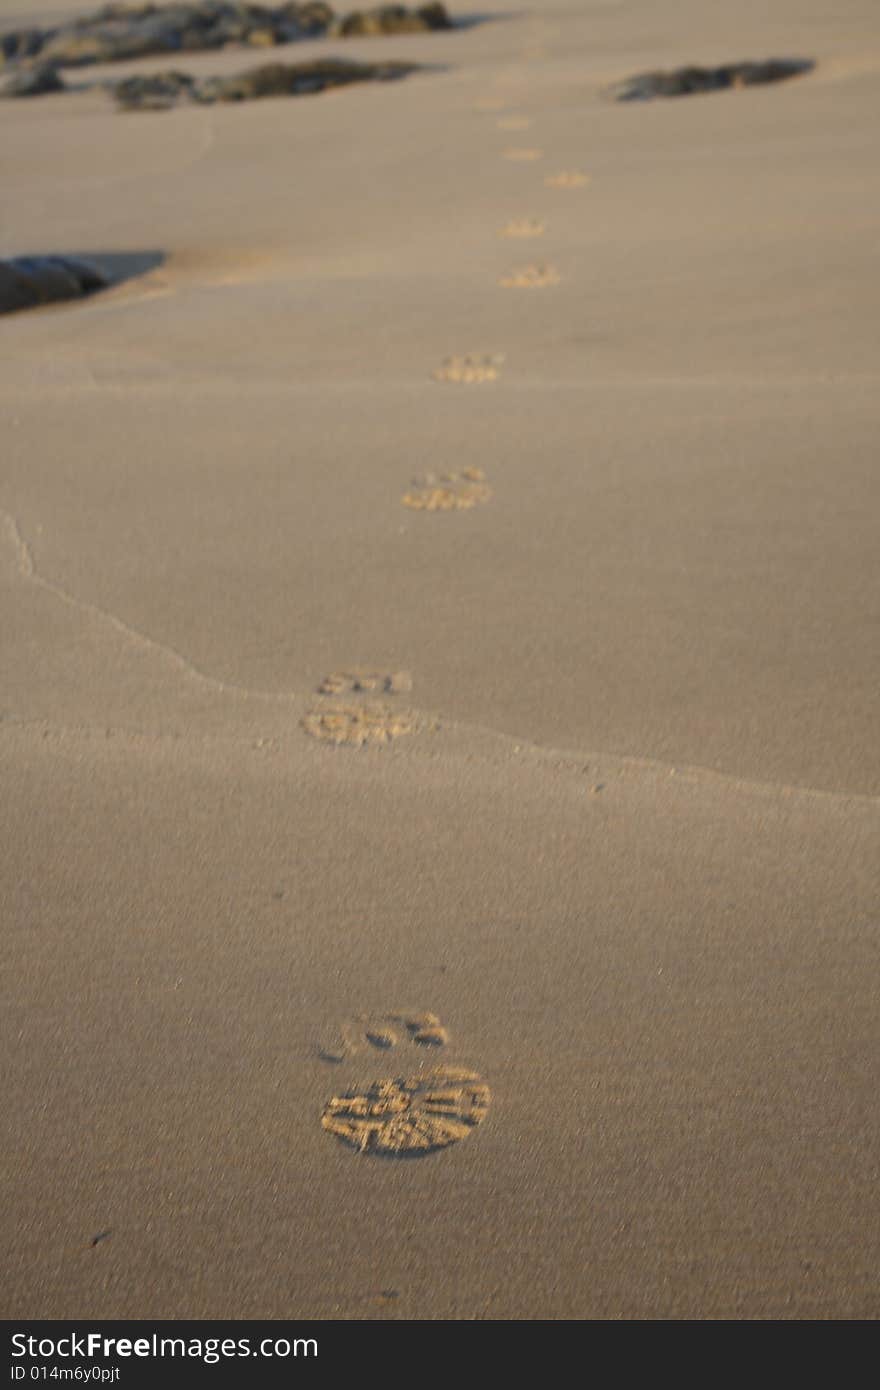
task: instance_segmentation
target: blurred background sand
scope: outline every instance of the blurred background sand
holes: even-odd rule
[[[4,1315],[37,1317],[876,1317],[878,742],[877,392],[880,22],[867,0],[782,0],[774,5],[561,3],[511,13],[490,1],[481,22],[450,33],[300,45],[277,55],[412,58],[432,71],[311,99],[121,115],[96,91],[4,104],[2,256],[48,251],[164,258],[147,273],[85,303],[0,320],[3,845],[3,1054],[7,1061]],[[356,1012],[433,1009],[450,1029],[449,1061],[479,1070],[493,1090],[488,1120],[461,1145],[410,1164],[354,1156],[319,1128],[333,1089],[393,1065],[385,1056],[333,1068],[315,1056],[314,1038]],[[420,731],[388,748],[338,749],[309,740],[298,724],[327,672],[359,664],[411,671]],[[772,56],[815,57],[816,74],[777,86],[640,105],[604,101],[603,84],[643,68]],[[493,498],[469,511],[427,515],[400,506],[413,477],[480,467]],[[432,379],[447,356],[503,353],[498,381],[462,388]],[[498,279],[532,261],[556,267],[559,285],[505,290]],[[242,50],[186,57],[187,71],[235,71],[261,59]],[[0,0],[3,28],[83,7],[28,7]],[[522,217],[547,223],[539,241],[503,240],[498,230]],[[590,174],[586,187],[553,190],[544,179],[566,169]],[[534,161],[504,159],[517,146],[542,150]]]

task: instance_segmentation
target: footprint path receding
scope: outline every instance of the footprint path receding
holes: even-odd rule
[[[412,733],[417,726],[414,712],[373,700],[359,701],[359,695],[393,695],[412,687],[408,677],[403,684],[399,676],[361,667],[331,673],[318,688],[320,700],[302,719],[302,727],[309,736],[336,746],[386,745],[397,738]],[[425,1151],[436,1146],[421,1120],[416,1125],[411,1116],[427,1112],[415,1103],[416,1092],[410,1093],[410,1083],[398,1079],[372,1083],[365,1092],[332,1099],[325,1113],[323,1124],[362,1149],[400,1150],[407,1147]],[[469,510],[490,500],[492,493],[483,471],[474,467],[458,471],[417,477],[400,499],[402,505],[413,511],[446,512]],[[436,382],[471,386],[498,380],[502,356],[470,353],[447,357],[433,373]],[[501,276],[498,283],[504,288],[535,289],[558,285],[562,278],[554,265],[538,263],[516,268]],[[487,96],[476,100],[476,111],[509,112],[496,120],[497,129],[508,131],[526,130],[533,124],[530,118],[509,109],[501,97]],[[545,223],[535,217],[510,221],[498,234],[509,239],[535,239],[545,234]],[[372,1047],[389,1048],[396,1044],[395,1018],[388,1016],[365,1035]],[[545,184],[552,188],[576,188],[588,182],[586,174],[565,170],[546,177]],[[503,150],[503,158],[512,162],[532,163],[544,157],[540,147],[514,146]],[[394,1112],[411,1117],[388,1130],[375,1120],[386,1101]]]
[[[402,505],[414,510],[441,512],[470,509],[489,500],[492,495],[482,470],[468,467],[457,473],[447,473],[440,475],[428,474],[419,479],[414,479],[411,487],[401,498]]]
[[[322,1115],[322,1127],[359,1152],[394,1157],[423,1156],[448,1146],[468,1136],[485,1117],[491,1099],[489,1087],[477,1074],[466,1069],[446,1067],[404,1078],[385,1078],[361,1084],[329,1100]]]

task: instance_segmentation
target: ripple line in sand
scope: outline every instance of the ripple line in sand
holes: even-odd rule
[[[294,694],[285,692],[267,692],[226,682],[205,673],[175,649],[154,639],[128,624],[111,612],[74,596],[61,587],[42,577],[37,571],[30,548],[24,539],[14,517],[5,511],[0,511],[0,532],[5,533],[14,556],[14,570],[18,576],[46,592],[66,606],[106,624],[126,640],[141,649],[155,654],[176,668],[186,678],[218,693],[274,704],[291,704],[296,698]]]
[[[30,548],[22,536],[16,521],[9,513],[1,512],[0,522],[14,549],[17,574],[52,595],[62,603],[90,616],[104,621],[127,639],[140,646],[156,652],[181,669],[186,675],[219,691],[231,691],[241,694],[255,693],[226,684],[201,672],[177,651],[147,636],[106,610],[75,597],[59,586],[45,579],[37,572]],[[268,696],[264,698],[286,699],[286,696]]]
[[[33,584],[72,609],[105,623],[132,643],[169,661],[185,675],[209,690],[269,705],[295,707],[299,700],[293,692],[271,692],[224,682],[201,671],[177,651],[136,630],[106,610],[79,599],[41,576],[36,570],[32,552],[13,515],[0,508],[0,563],[7,557],[14,577]],[[763,796],[803,797],[874,809],[880,808],[880,797],[874,794],[838,790],[782,781],[759,780],[697,764],[669,762],[632,753],[625,755],[603,754],[592,748],[588,756],[600,759],[622,773],[676,776],[680,782],[730,787]],[[21,716],[8,709],[0,719],[0,730],[37,731],[42,740],[50,733],[66,739],[99,739],[103,747],[108,735],[107,724],[66,724]],[[522,738],[515,739],[477,722],[457,721],[443,726],[478,730],[504,740],[505,744],[527,746],[534,755],[551,759],[552,768],[582,775],[584,753],[575,758],[570,749],[557,748]],[[112,730],[134,745],[150,747],[165,742],[172,748],[181,736],[176,733],[151,733],[119,726]],[[749,379],[756,389],[766,386],[766,378]],[[816,378],[797,376],[793,382],[812,384]],[[664,383],[691,388],[691,384],[659,378]],[[423,725],[430,732],[442,727],[435,721]],[[605,385],[614,386],[620,384],[611,379]]]
[[[543,156],[543,150],[531,147],[523,147],[521,148],[511,148],[504,151],[503,156],[506,159],[513,162],[530,162],[540,160]]]

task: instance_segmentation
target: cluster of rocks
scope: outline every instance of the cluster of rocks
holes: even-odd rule
[[[307,38],[387,34],[451,28],[452,24],[443,3],[429,3],[411,10],[397,4],[338,17],[323,0],[264,5],[224,0],[192,0],[188,3],[122,5],[112,3],[96,13],[53,28],[27,28],[0,35],[0,51],[4,63],[38,65],[46,70],[134,59],[152,55],[215,49],[241,44],[268,47]]]
[[[277,63],[260,66],[235,75],[210,77],[201,79],[176,71],[133,77],[109,85],[119,104],[124,110],[165,110],[182,103],[238,102],[266,97],[310,95],[332,87],[367,81],[388,81],[403,77],[418,69],[419,65],[401,62],[363,63],[329,58],[306,63],[290,65]]]
[[[56,93],[66,90],[65,84],[56,68],[50,64],[38,64],[16,66],[6,73],[0,74],[0,97],[28,97]]]
[[[654,71],[638,74],[606,89],[606,95],[617,101],[649,100],[660,97],[672,97],[782,81],[812,71],[814,61],[802,59],[771,59],[759,62],[748,61],[711,68],[689,66],[670,71]]]
[[[60,301],[78,299],[107,287],[109,282],[103,273],[87,262],[60,256],[19,257],[0,261],[0,313],[7,313]]]

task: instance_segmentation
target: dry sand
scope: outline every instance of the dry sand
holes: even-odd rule
[[[100,252],[154,268],[92,301],[3,319],[0,557],[2,816],[3,1315],[7,1317],[875,1317],[878,1313],[878,625],[878,281],[880,22],[873,0],[778,0],[778,4],[534,2],[523,12],[486,0],[487,21],[449,34],[345,42],[344,54],[436,64],[405,82],[235,107],[120,115],[96,92],[4,104],[2,254]],[[326,1104],[368,1082],[441,1067],[474,1071],[492,1094],[483,1122],[446,1148],[408,1161],[353,1151],[321,1127]],[[646,67],[776,56],[816,57],[816,74],[772,87],[639,105],[603,101],[602,85]],[[416,510],[400,502],[414,488],[459,489],[471,469],[486,475],[478,505]],[[361,668],[412,675],[412,687],[317,693],[324,677]],[[425,1047],[387,1019],[430,1010],[450,1040]],[[84,6],[0,0],[3,27]],[[436,380],[446,358],[486,358],[485,380]],[[257,60],[239,51],[191,57],[189,71],[233,71]],[[498,283],[533,264],[557,275],[513,289]],[[540,240],[515,242],[504,228],[534,221]],[[327,1033],[351,1039],[328,1061]]]

